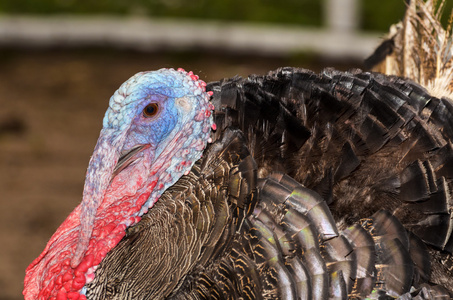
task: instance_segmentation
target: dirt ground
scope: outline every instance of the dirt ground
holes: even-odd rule
[[[3,243],[0,249],[0,299],[22,299],[24,270],[30,262],[40,254],[51,235],[81,199],[84,177],[89,158],[99,133],[102,118],[109,98],[122,82],[137,72],[165,67],[181,67],[193,71],[206,81],[216,80],[237,75],[245,76],[251,73],[263,74],[280,66],[296,65],[317,71],[328,65],[344,70],[359,64],[322,61],[298,63],[293,59],[227,55],[215,53],[144,53],[99,49],[60,50],[33,51],[0,50],[0,239]]]

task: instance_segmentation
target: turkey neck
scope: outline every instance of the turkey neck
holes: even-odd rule
[[[186,287],[195,287],[203,273],[216,266],[221,250],[228,250],[246,214],[252,210],[256,197],[252,196],[256,191],[256,165],[245,146],[244,140],[240,131],[226,130],[216,142],[208,147],[203,156],[193,167],[190,173],[178,180],[175,184],[168,188],[151,209],[144,215],[139,223],[127,229],[127,234],[103,260],[97,269],[95,279],[86,286],[88,299],[121,299],[124,295],[119,291],[126,291],[132,295],[146,294],[148,299],[172,298],[179,299],[189,299]],[[138,275],[151,280],[134,280]],[[143,261],[150,262],[143,265]],[[104,293],[111,290],[111,294]]]

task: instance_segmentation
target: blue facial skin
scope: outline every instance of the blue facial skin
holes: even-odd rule
[[[174,99],[168,98],[166,96],[156,95],[152,95],[138,105],[138,112],[129,129],[129,132],[124,144],[123,149],[125,150],[141,144],[150,144],[151,148],[152,148],[167,137],[168,135],[175,127],[180,114],[179,110],[174,107]],[[149,117],[142,112],[149,103],[155,103],[158,105],[156,115]]]
[[[186,97],[199,97],[197,89],[194,95],[194,87],[185,79],[186,75],[174,70],[160,70],[155,72],[143,73],[139,73],[132,77],[121,86],[110,99],[109,109],[106,112],[103,123],[104,127],[103,129],[109,131],[112,136],[112,143],[115,144],[117,138],[121,138],[122,133],[128,130],[128,136],[126,141],[121,141],[123,144],[122,150],[126,150],[138,144],[150,144],[152,147],[165,139],[165,138],[175,127],[178,121],[184,121],[186,116],[181,115],[181,111],[174,106],[174,102],[177,98]],[[155,102],[159,104],[159,113],[153,118],[145,118],[142,113],[144,108],[151,102]]]

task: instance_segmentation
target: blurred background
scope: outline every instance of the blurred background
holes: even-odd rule
[[[331,66],[343,70],[362,66],[363,61],[381,41],[391,24],[398,22],[404,14],[405,6],[403,0],[229,0],[134,0],[130,1],[110,0],[0,0],[0,241],[0,299],[21,299],[24,271],[27,265],[40,254],[51,235],[81,199],[86,166],[100,130],[102,118],[109,98],[122,82],[137,72],[165,67],[181,67],[193,71],[206,81],[218,80],[224,77],[243,76],[253,73],[263,74],[280,66],[297,66],[319,71],[324,67]],[[447,3],[447,11],[452,9],[453,3]]]

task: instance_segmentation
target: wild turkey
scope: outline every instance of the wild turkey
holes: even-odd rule
[[[284,68],[263,76],[231,79],[209,84],[207,89],[213,91],[216,131],[211,135],[212,141],[199,159],[210,129],[210,107],[195,75],[181,71],[167,70],[138,74],[122,85],[112,98],[104,122],[104,127],[88,169],[83,201],[97,199],[90,189],[102,184],[107,191],[94,190],[101,195],[88,249],[82,249],[82,263],[76,260],[76,242],[84,222],[91,217],[92,201],[78,207],[52,238],[44,252],[27,270],[25,293],[26,299],[61,297],[70,299],[80,292],[90,299],[157,299],[161,298],[198,299],[276,298],[283,299],[364,297],[373,293],[395,296],[408,293],[450,296],[440,284],[453,291],[451,272],[451,236],[450,193],[453,175],[453,151],[451,141],[453,134],[453,108],[449,100],[432,97],[419,85],[394,77],[360,72],[346,73],[330,70],[317,74],[301,69]],[[169,144],[173,150],[160,150],[164,145],[154,143],[160,134],[181,139]],[[165,155],[151,166],[146,160],[155,157],[153,151]],[[160,169],[166,163],[167,173],[155,172],[157,162]],[[148,204],[153,207],[138,221],[137,212],[147,212]],[[152,120],[152,132],[143,124]],[[83,213],[83,205],[88,205],[88,218]],[[124,113],[122,104],[135,113]],[[169,112],[177,106],[182,113]],[[182,119],[190,125],[180,125]],[[174,125],[175,131],[165,129]]]
[[[320,74],[301,69],[283,68],[262,76],[238,77],[208,84],[206,94],[203,82],[190,72],[163,69],[155,72],[139,73],[124,83],[111,99],[102,130],[88,169],[83,201],[56,232],[42,254],[27,269],[24,293],[26,299],[280,299],[373,298],[399,297],[410,299],[450,298],[453,287],[451,192],[453,175],[453,107],[449,99],[432,97],[419,84],[396,77],[357,71],[343,72],[327,69]],[[212,92],[215,126],[211,122],[211,106],[207,100]]]

